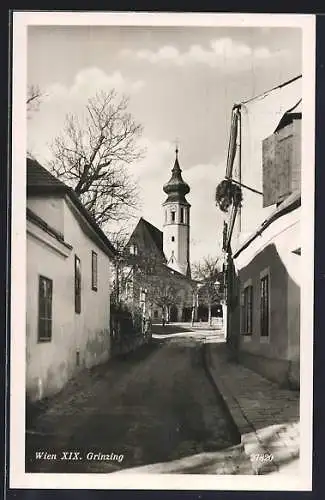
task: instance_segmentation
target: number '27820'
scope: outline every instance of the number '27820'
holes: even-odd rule
[[[253,461],[266,462],[270,462],[274,460],[273,454],[269,453],[264,453],[260,454],[255,454],[251,455],[251,460]]]

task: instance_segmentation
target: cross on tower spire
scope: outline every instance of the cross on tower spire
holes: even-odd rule
[[[175,148],[176,158],[178,158],[179,146],[179,140],[177,137],[175,140]]]

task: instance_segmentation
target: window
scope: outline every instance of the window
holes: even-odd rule
[[[261,337],[269,337],[269,275],[267,274],[262,276],[260,282],[260,319],[261,333]]]
[[[94,251],[92,251],[92,290],[97,291],[98,275],[98,270],[97,266],[98,258],[97,253]]]
[[[136,245],[135,244],[131,244],[129,248],[131,256],[132,255],[137,255],[138,253],[138,249]]]
[[[175,222],[176,212],[175,211],[171,211],[171,221],[174,222]]]
[[[183,223],[184,223],[184,209],[185,208],[181,207],[180,218],[180,222]]]
[[[39,301],[38,324],[38,342],[47,342],[51,341],[52,335],[52,296],[53,284],[52,280],[43,276],[39,276]]]
[[[253,287],[250,285],[245,287],[243,291],[242,314],[242,333],[245,335],[252,335],[253,321]]]
[[[81,313],[81,263],[79,258],[75,255],[75,312],[79,314]]]
[[[154,312],[154,318],[158,318],[158,312],[156,309]]]
[[[173,235],[171,238],[172,243],[173,242],[175,241],[175,237]]]

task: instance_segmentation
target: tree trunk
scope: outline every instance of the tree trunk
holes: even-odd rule
[[[212,324],[211,306],[211,304],[209,304],[208,307],[208,323],[210,327]]]
[[[119,287],[119,278],[120,280],[119,273],[119,265],[117,262],[116,267],[116,278],[115,276],[116,282],[116,304],[120,303],[119,302],[119,296],[120,292]]]
[[[162,326],[165,327],[166,321],[166,319],[165,306],[162,306]]]

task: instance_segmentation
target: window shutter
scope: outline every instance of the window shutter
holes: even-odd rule
[[[262,145],[263,163],[263,207],[267,207],[282,201],[296,190],[300,189],[301,165],[301,124],[300,120],[293,120],[293,122],[282,128],[264,140]]]
[[[279,202],[285,199],[291,192],[291,174],[293,155],[293,138],[292,133],[288,133],[288,132],[285,128],[279,132],[278,137],[276,148],[275,159],[277,174],[277,179],[278,185],[276,202]]]
[[[277,198],[277,186],[276,151],[276,138],[275,134],[274,134],[264,140],[262,145],[263,163],[263,207],[267,207],[275,203]]]

